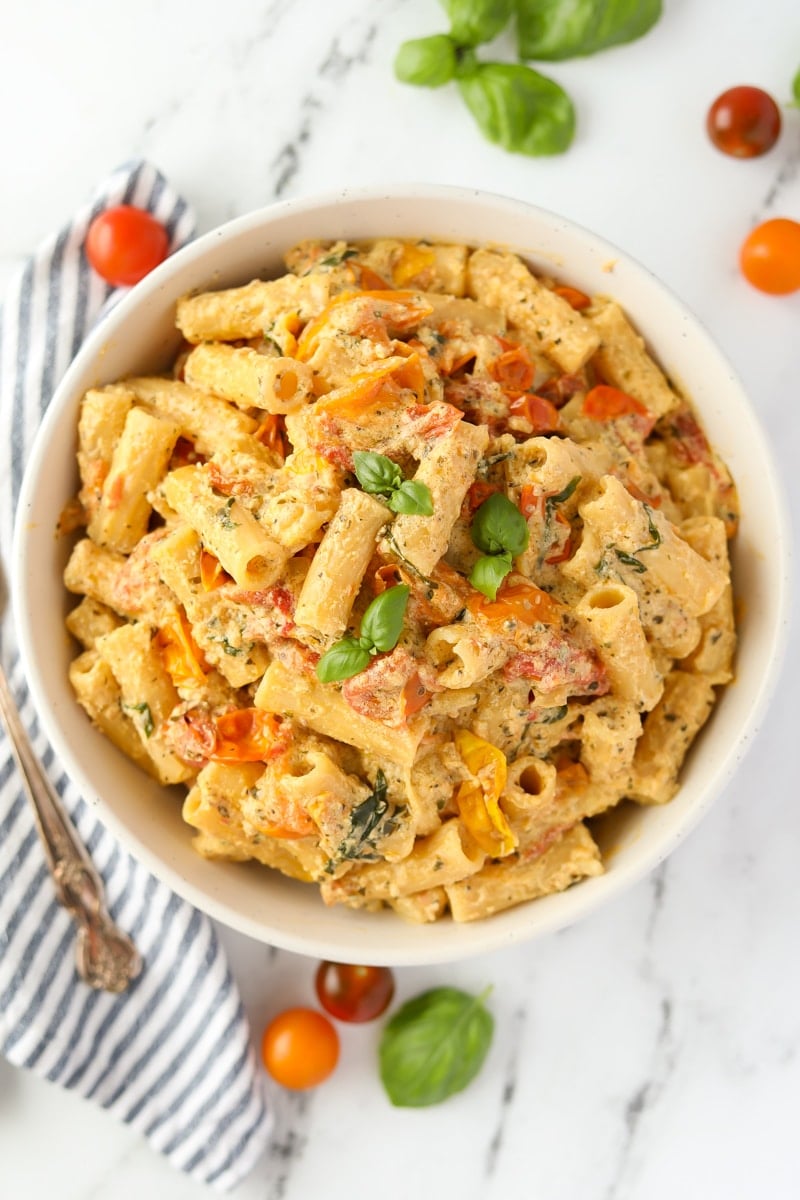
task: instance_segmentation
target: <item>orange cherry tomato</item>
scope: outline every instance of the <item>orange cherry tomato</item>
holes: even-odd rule
[[[591,298],[585,293],[573,287],[566,285],[560,285],[553,288],[556,294],[560,296],[568,302],[572,308],[579,311],[588,307],[591,303]]]
[[[130,286],[137,283],[166,258],[169,247],[169,238],[165,227],[149,213],[129,205],[120,205],[108,209],[98,215],[89,226],[85,247],[89,263],[101,277],[114,286]]]
[[[761,156],[771,149],[779,138],[782,122],[780,110],[771,96],[759,88],[751,86],[737,86],[724,92],[714,101],[709,110],[706,121],[707,132],[714,145],[725,154],[736,157],[747,158]]]
[[[560,426],[560,419],[557,408],[547,398],[534,393],[525,392],[510,399],[509,410],[511,414],[522,417],[530,423],[534,434],[541,434],[557,431]]]
[[[493,379],[505,389],[515,392],[523,392],[532,386],[535,375],[535,368],[526,347],[504,342],[507,348],[489,365],[489,371]]]
[[[325,961],[320,964],[315,977],[316,992],[322,1006],[334,1017],[344,1022],[359,1023],[373,1020],[385,1011],[392,999],[395,987],[393,974],[388,968],[345,964]]]
[[[288,1089],[300,1090],[317,1086],[330,1076],[337,1064],[339,1056],[339,1037],[330,1020],[323,1014],[305,1007],[295,1007],[284,1011],[274,1018],[264,1031],[262,1042],[262,1057],[265,1068],[277,1082]]]
[[[582,408],[582,413],[589,418],[602,421],[612,420],[622,416],[634,414],[645,416],[649,415],[647,408],[637,399],[618,389],[609,385],[599,384],[594,387],[586,394]]]
[[[800,223],[787,218],[773,218],[755,227],[744,241],[740,251],[740,264],[743,275],[752,286],[768,294],[777,295],[787,294],[800,289]]]

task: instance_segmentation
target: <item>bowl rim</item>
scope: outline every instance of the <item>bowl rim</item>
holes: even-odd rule
[[[690,321],[706,355],[714,357],[751,417],[760,455],[775,468],[771,448],[760,419],[729,361],[693,310],[637,258],[580,224],[535,204],[480,189],[418,183],[389,184],[385,186],[344,188],[269,204],[218,226],[179,249],[125,295],[99,321],[89,334],[56,388],[37,431],[25,469],[14,521],[11,580],[11,593],[22,664],[37,714],[65,773],[92,804],[92,810],[126,850],[149,871],[186,900],[215,919],[259,941],[313,957],[330,957],[323,929],[318,936],[298,935],[265,925],[263,918],[244,915],[184,876],[126,826],[123,820],[98,793],[52,712],[44,682],[36,666],[35,629],[28,616],[29,543],[26,518],[50,445],[50,432],[103,346],[144,303],[220,242],[260,230],[286,216],[308,214],[341,203],[453,201],[479,210],[484,206],[547,224],[551,230],[591,243],[611,259],[618,259],[647,279],[677,313]],[[726,747],[703,790],[678,827],[636,860],[560,894],[564,902],[546,914],[540,913],[531,929],[523,919],[499,927],[496,917],[469,924],[469,938],[458,934],[464,927],[451,922],[452,946],[419,938],[418,949],[400,953],[387,946],[386,965],[412,965],[459,960],[556,931],[584,917],[646,876],[671,854],[708,811],[755,740],[782,669],[788,633],[792,566],[791,527],[785,489],[776,468],[760,484],[775,516],[779,566],[772,581],[776,615],[764,653],[767,661],[739,741]],[[359,962],[358,948],[353,946],[350,961]],[[361,961],[376,961],[373,952]]]

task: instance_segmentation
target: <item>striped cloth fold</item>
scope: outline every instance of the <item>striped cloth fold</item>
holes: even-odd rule
[[[111,915],[136,940],[145,968],[127,992],[119,996],[92,990],[76,976],[74,923],[56,901],[29,807],[21,792],[6,740],[0,734],[0,1050],[10,1061],[93,1100],[142,1133],[175,1167],[222,1190],[229,1190],[250,1170],[266,1145],[271,1123],[239,994],[211,922],[133,861],[99,822],[62,771],[42,733],[19,664],[9,612],[3,612],[0,654],[32,745],[66,807],[103,880]],[[26,264],[7,294],[0,326],[0,544],[5,574],[22,471],[35,431],[57,383],[91,327],[118,296],[89,269],[81,247],[94,215],[113,204],[130,203],[153,212],[168,228],[173,250],[194,236],[194,214],[151,164],[136,161],[119,168],[75,219],[48,240]]]

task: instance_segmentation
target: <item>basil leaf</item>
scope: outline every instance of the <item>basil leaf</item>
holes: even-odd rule
[[[647,569],[646,565],[632,555],[615,547],[613,547],[615,553],[619,561],[633,569],[636,573],[640,574],[644,573]]]
[[[360,645],[356,639],[346,636],[332,646],[320,659],[316,667],[317,677],[324,683],[335,682],[350,678],[364,669],[370,663],[370,653]]]
[[[582,477],[579,475],[572,478],[564,488],[559,492],[546,498],[546,504],[554,506],[566,502],[574,493]]]
[[[792,89],[793,101],[795,106],[800,107],[800,71],[799,69],[793,80]]]
[[[394,69],[396,78],[402,82],[418,86],[435,88],[447,83],[453,78],[456,66],[456,47],[449,36],[442,34],[419,39],[408,40],[401,45],[395,58]]]
[[[410,590],[409,585],[401,584],[388,589],[373,600],[365,611],[361,624],[361,638],[368,638],[378,651],[384,652],[392,650],[398,642],[401,632]]]
[[[474,515],[470,531],[473,543],[480,550],[487,554],[496,554],[506,550],[514,556],[521,554],[527,547],[530,535],[527,523],[518,508],[502,493],[497,492],[491,495],[481,504]]]
[[[643,504],[648,521],[648,531],[651,538],[651,542],[638,548],[634,553],[637,555],[644,551],[652,550],[659,547],[662,543],[662,536],[655,522],[652,508],[648,504]]]
[[[469,576],[469,580],[472,585],[490,599],[495,600],[499,586],[512,569],[512,557],[507,551],[497,555],[483,556],[476,561]]]
[[[394,513],[431,516],[433,512],[433,505],[432,496],[429,488],[426,484],[412,480],[406,480],[400,484],[388,501],[388,506]]]
[[[378,857],[377,841],[391,834],[396,827],[396,811],[387,799],[388,784],[383,771],[378,768],[372,793],[352,809],[349,815],[349,830],[325,867],[326,873],[331,873],[343,861],[360,859],[366,861],[373,861]]]
[[[473,72],[458,79],[458,86],[467,105],[485,137],[508,151],[533,156],[563,153],[572,142],[575,130],[575,112],[569,96],[558,84],[524,65],[497,63],[479,64]]]
[[[374,452],[362,451],[356,451],[353,456],[355,474],[363,490],[372,494],[389,493],[399,486],[403,478],[401,470],[392,460],[385,456]]]
[[[490,41],[498,35],[509,22],[515,6],[515,0],[441,0],[451,23],[450,36],[461,46],[471,47]]]
[[[645,35],[659,19],[662,12],[662,0],[517,0],[517,27],[520,58],[555,61],[593,54],[608,47],[633,41]]]
[[[552,707],[542,710],[540,715],[535,718],[536,723],[541,724],[553,724],[558,722],[568,715],[569,708],[565,703],[564,705]]]
[[[155,727],[150,706],[145,702],[134,704],[122,704],[123,709],[128,711],[137,713],[141,718],[140,725],[145,737],[149,739],[155,731]]]
[[[422,1107],[439,1103],[465,1088],[481,1069],[492,1040],[494,1020],[483,1004],[487,993],[475,997],[455,988],[441,987],[426,992],[404,1004],[384,1028],[379,1045],[380,1078],[393,1106]]]

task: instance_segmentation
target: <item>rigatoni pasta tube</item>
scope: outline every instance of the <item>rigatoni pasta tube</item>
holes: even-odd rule
[[[376,499],[357,489],[347,489],[342,493],[339,506],[329,525],[315,554],[299,596],[295,613],[296,625],[316,629],[323,637],[335,638],[344,632],[367,566],[374,552],[377,533],[390,517],[389,510]]]
[[[438,683],[449,689],[471,688],[505,663],[512,653],[502,640],[487,635],[480,636],[481,630],[458,623],[434,629],[427,638],[425,645],[426,658],[438,669]]]
[[[287,551],[270,537],[251,512],[233,496],[226,498],[215,494],[208,476],[202,467],[186,466],[169,473],[163,481],[162,490],[168,503],[199,535],[205,547],[213,554],[241,588],[251,590],[268,586],[277,580],[289,556]]]
[[[330,278],[323,273],[299,277],[291,275],[268,281],[256,280],[242,287],[184,297],[177,304],[176,323],[188,342],[225,341],[263,336],[268,331],[273,321],[288,309],[305,321],[321,312],[328,302],[330,291]]]
[[[69,679],[78,700],[94,724],[122,752],[150,774],[157,778],[158,774],[151,758],[144,749],[135,725],[122,709],[120,688],[108,664],[95,651],[89,650],[80,655],[71,662],[69,668]]]
[[[549,437],[534,437],[514,446],[504,466],[509,486],[518,489],[530,484],[544,495],[560,493],[575,478],[581,480],[569,500],[560,506],[562,511],[570,515],[589,485],[596,485],[600,478],[609,471],[613,461],[608,451],[600,442],[588,448],[567,438]]]
[[[355,866],[339,879],[333,881],[322,889],[326,903],[336,903],[350,895],[357,894],[368,900],[385,900],[391,897],[408,895],[461,880],[479,871],[485,859],[485,855],[470,838],[457,818],[451,818],[431,835],[417,840],[412,851],[405,859],[393,864],[381,862]]]
[[[268,711],[295,718],[309,728],[350,745],[386,758],[400,766],[409,767],[413,764],[420,743],[427,727],[425,717],[412,719],[407,726],[399,728],[388,726],[354,711],[333,686],[321,683],[313,676],[298,675],[278,661],[273,661],[265,673],[255,695],[254,704]]]
[[[705,675],[713,685],[728,683],[733,677],[733,661],[736,645],[732,588],[730,582],[712,608],[700,618],[701,636],[697,648],[681,664],[682,669]],[[683,521],[680,526],[681,535],[702,557],[715,564],[730,579],[730,562],[724,521],[714,516],[694,516]]]
[[[603,867],[598,848],[587,829],[579,824],[567,832],[547,851],[528,862],[523,858],[488,864],[471,876],[445,887],[453,919],[458,922],[477,920],[538,897],[565,890],[579,879],[603,874]]]
[[[158,377],[135,377],[125,383],[140,404],[145,405],[158,416],[178,425],[183,436],[191,440],[200,455],[209,458],[221,447],[231,450],[237,447],[268,453],[253,437],[259,425],[253,417],[229,405],[222,399],[190,386],[180,381]]]
[[[117,576],[126,561],[123,555],[96,545],[90,538],[84,538],[76,543],[65,568],[64,581],[66,587],[71,593],[84,594],[114,610],[121,611],[114,587]]]
[[[122,433],[115,447],[107,476],[103,484],[100,501],[90,520],[88,530],[90,537],[99,544],[122,553],[130,553],[146,533],[152,508],[148,496],[164,476],[172,451],[180,433],[180,428],[171,421],[158,418],[137,407],[132,407],[127,415]]]
[[[679,600],[686,614],[695,617],[707,612],[721,595],[727,583],[724,573],[695,552],[666,518],[633,497],[618,479],[608,474],[600,481],[598,497],[580,506],[581,517],[599,545],[619,563],[625,564],[624,554],[638,562],[634,568],[638,576],[650,572],[672,596]],[[565,565],[564,573],[574,577],[578,558],[582,557],[583,545],[571,562]]]
[[[121,618],[107,606],[85,595],[80,603],[68,613],[65,622],[68,630],[82,645],[85,649],[94,649],[97,639],[116,628],[122,623]]]
[[[118,385],[103,389],[89,389],[81,402],[78,429],[78,450],[77,457],[81,482],[80,499],[90,520],[100,500],[103,485],[110,466],[114,450],[125,426],[125,421],[134,399],[130,391]]]
[[[577,604],[575,611],[587,625],[610,681],[613,694],[632,703],[640,710],[649,711],[656,705],[663,690],[663,682],[651,655],[640,620],[637,595],[631,588],[621,583],[609,582],[589,589]]]
[[[642,721],[635,705],[609,697],[604,697],[594,701],[586,707],[582,724],[581,762],[588,772],[591,780],[621,796],[626,790],[637,742],[642,732]]]
[[[134,723],[145,751],[150,756],[159,780],[166,784],[185,782],[195,773],[166,746],[160,727],[181,700],[153,643],[151,631],[146,623],[124,624],[97,641],[97,651],[110,668],[119,686],[121,697],[121,707]]]
[[[243,631],[243,609],[221,595],[217,590],[207,591],[202,587],[200,562],[201,544],[198,535],[191,527],[182,524],[164,536],[154,548],[152,555],[163,581],[184,608],[192,628],[192,635],[206,658],[234,688],[245,687],[260,678],[266,668],[268,654],[265,646],[253,643]]]
[[[505,312],[510,323],[532,338],[549,357],[565,372],[579,371],[601,343],[599,333],[566,300],[539,282],[516,255],[481,249],[474,252],[468,260],[468,286],[470,294],[480,302]]]
[[[324,857],[318,849],[310,846],[307,839],[301,839],[307,857],[313,861],[313,870],[302,864],[297,855],[298,843],[261,834],[256,839],[246,827],[240,802],[256,785],[263,772],[263,764],[226,764],[211,762],[201,770],[183,805],[183,819],[198,832],[193,844],[198,853],[206,857],[241,861],[252,858],[291,877],[309,883],[324,867]]]
[[[704,676],[676,670],[667,675],[663,696],[656,708],[648,715],[634,756],[632,785],[627,795],[643,804],[659,804],[668,802],[678,789],[678,773],[691,744],[711,713],[715,698],[714,688]]]
[[[420,463],[413,479],[430,488],[433,505],[433,515],[399,515],[392,526],[390,542],[423,574],[428,574],[446,552],[453,527],[488,441],[488,427],[469,424],[461,421],[448,433],[436,439]]]
[[[276,414],[290,413],[300,407],[312,389],[313,373],[307,365],[294,359],[264,355],[249,347],[235,347],[222,343],[205,343],[197,346],[188,356],[184,366],[184,378],[191,386],[207,390],[245,409],[255,407]]]
[[[550,809],[554,805],[556,790],[556,769],[553,764],[531,755],[525,755],[516,759],[509,765],[507,781],[500,798],[500,805],[515,832],[527,831],[531,823],[538,823],[541,813]]]
[[[592,313],[590,321],[602,341],[594,358],[603,379],[638,400],[654,415],[663,416],[678,405],[679,397],[670,387],[664,375],[646,350],[644,340],[632,327],[618,305],[612,301],[606,301]]]

